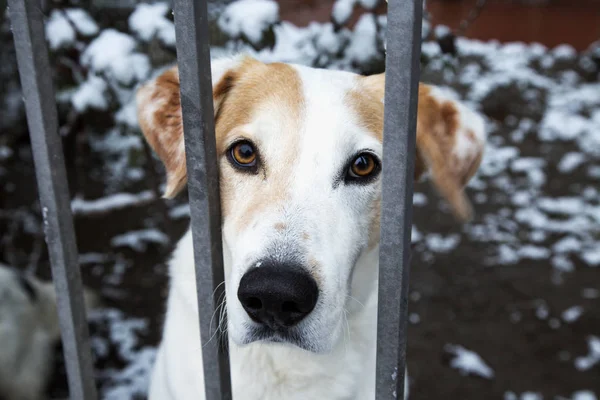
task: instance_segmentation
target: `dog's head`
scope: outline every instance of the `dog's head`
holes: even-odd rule
[[[239,57],[212,62],[217,151],[219,157],[223,231],[229,334],[239,345],[259,340],[290,343],[315,352],[329,351],[341,337],[345,312],[355,312],[377,287],[377,256],[380,225],[384,75],[364,77],[347,72],[324,70],[277,63],[268,65],[249,58]],[[482,121],[476,115],[434,88],[420,86],[416,168],[416,179],[428,171],[459,217],[468,217],[470,209],[461,189],[479,166],[484,138]],[[166,197],[173,197],[187,182],[177,68],[172,68],[138,91],[139,120],[145,136],[165,165],[167,172]]]

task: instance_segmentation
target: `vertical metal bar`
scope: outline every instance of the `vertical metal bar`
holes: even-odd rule
[[[58,131],[58,123],[51,71],[45,39],[44,23],[40,0],[9,0],[9,9],[22,88],[25,101],[27,118],[33,153],[41,206],[43,213],[46,237],[52,269],[52,273],[57,296],[59,318],[71,399],[95,400],[97,396],[94,382],[93,367],[89,345],[89,339],[79,266],[77,259],[77,249],[70,206],[70,198],[61,141]]]
[[[206,400],[220,400],[231,399],[231,387],[228,355],[226,349],[227,337],[224,332],[220,335],[218,331],[219,324],[226,324],[226,320],[220,320],[215,324],[211,324],[211,318],[218,306],[218,301],[224,290],[222,283],[224,279],[221,231],[221,217],[219,187],[219,176],[216,151],[208,24],[206,0],[175,0],[174,5],[181,100],[186,153],[188,184],[197,286]]]
[[[387,46],[385,92],[382,207],[379,274],[376,400],[403,398],[406,354],[408,280],[412,221],[412,207],[418,92],[422,15],[422,0],[389,0],[387,23]]]

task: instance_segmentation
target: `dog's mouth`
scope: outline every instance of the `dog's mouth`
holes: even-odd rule
[[[258,327],[252,327],[248,329],[245,344],[249,344],[254,342],[277,343],[292,345],[311,352],[317,352],[317,348],[306,339],[305,336],[298,332],[298,328],[275,329],[265,326],[260,326]]]

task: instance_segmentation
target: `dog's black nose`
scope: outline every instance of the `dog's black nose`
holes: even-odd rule
[[[238,297],[242,305],[250,317],[255,321],[261,323],[274,330],[279,330],[290,327],[298,323],[312,311],[317,303],[318,293],[318,288],[314,279],[300,267],[281,264],[273,264],[252,269],[242,276],[238,292]]]

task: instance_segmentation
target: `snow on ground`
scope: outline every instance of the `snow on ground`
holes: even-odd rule
[[[135,81],[140,81],[145,79],[150,73],[150,63],[148,57],[144,54],[133,52],[137,44],[134,38],[126,34],[113,29],[106,29],[95,39],[89,45],[81,57],[81,64],[89,68],[96,73],[104,73],[110,80],[114,80],[119,84],[126,85],[130,85]]]
[[[264,33],[279,20],[279,6],[274,0],[240,0],[228,6],[222,14],[218,21],[220,28],[232,38],[245,38],[255,45],[259,45],[263,38]]]
[[[175,46],[175,31],[173,22],[166,18],[167,13],[172,12],[168,4],[159,2],[154,4],[140,4],[131,15],[128,22],[131,31],[135,33],[140,39],[147,42],[157,37],[166,45]]]
[[[494,378],[494,372],[490,366],[476,353],[461,346],[448,344],[445,349],[448,352],[454,355],[454,357],[450,363],[451,367],[458,370],[461,374],[466,375],[470,374],[489,379]]]
[[[94,109],[105,110],[108,106],[108,102],[106,94],[107,88],[107,84],[105,80],[96,76],[92,75],[76,89],[71,98],[71,102],[75,110],[81,113],[89,109]]]
[[[579,391],[574,393],[571,399],[574,400],[597,400],[596,396],[593,392],[585,390],[587,391]]]
[[[111,351],[116,351],[127,365],[123,368],[108,368],[102,371],[98,378],[105,383],[102,387],[102,399],[113,400],[119,400],[130,399],[146,395],[149,384],[149,378],[156,355],[156,347],[139,346],[138,335],[147,331],[147,320],[128,317],[118,310],[108,308],[93,313],[90,317],[92,323],[99,326],[99,328],[108,330],[108,335],[104,337],[96,336],[92,338],[91,345],[96,355],[101,359],[109,356]]]
[[[572,323],[576,321],[576,320],[580,318],[584,311],[583,307],[579,306],[574,306],[562,312],[562,318],[564,322],[568,323]]]
[[[596,336],[590,336],[588,339],[588,344],[589,352],[587,355],[579,357],[575,359],[575,366],[578,370],[582,371],[586,371],[590,369],[600,362],[600,337]]]
[[[56,50],[62,48],[72,47],[75,43],[78,35],[85,37],[96,35],[99,29],[96,23],[87,12],[81,9],[72,8],[61,10],[56,9],[51,12],[45,26],[45,30],[49,45],[52,50]]]
[[[166,246],[169,242],[169,237],[156,229],[144,229],[146,230],[141,230],[129,232],[116,236],[111,241],[111,245],[115,247],[128,247],[138,252],[142,252],[146,251],[148,244],[156,244]]]
[[[147,204],[155,199],[154,193],[150,191],[144,191],[137,194],[123,193],[119,193],[93,200],[86,200],[79,198],[75,198],[71,203],[71,208],[74,214],[88,215],[105,214],[117,210],[129,207]]]
[[[353,12],[355,6],[358,0],[336,0],[333,7],[332,14],[332,19],[336,24],[341,25],[345,24],[350,18]]]

